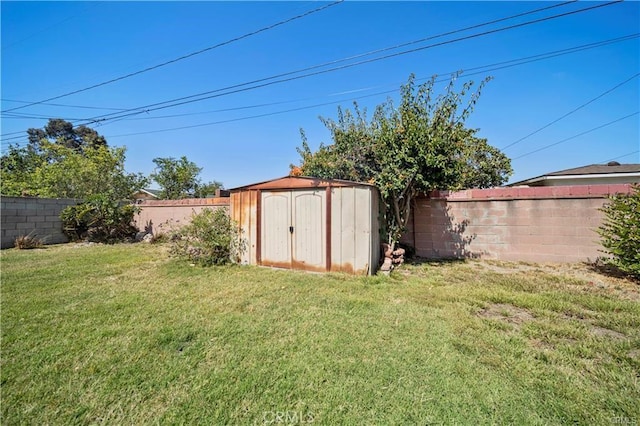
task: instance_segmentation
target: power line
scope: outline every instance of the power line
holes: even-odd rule
[[[471,76],[539,61],[559,56],[599,47],[618,42],[630,40],[639,37],[640,33],[629,35],[601,41],[543,53],[515,59],[464,69],[460,71],[466,76]],[[117,135],[108,136],[108,138],[112,138],[137,135],[158,133],[196,127],[201,127],[264,117],[268,116],[309,109],[316,107],[342,103],[343,102],[352,101],[397,92],[394,84],[394,89],[375,93],[368,95],[328,102],[291,109],[225,120],[197,124],[195,125]],[[213,112],[222,112],[255,108],[298,102],[318,98],[308,98],[304,99],[274,102],[233,108],[227,108],[204,112],[179,114],[145,118],[143,119],[160,118],[167,118],[208,113]],[[14,138],[5,138],[5,140],[19,139],[23,139],[24,135]],[[427,79],[427,77],[415,79],[418,81]],[[441,79],[436,82],[448,81],[445,79]],[[389,87],[389,84],[382,86],[375,87]],[[441,74],[451,74],[451,71],[446,73],[438,73]],[[348,91],[360,91],[360,89],[356,89]],[[470,73],[467,71],[475,71]]]
[[[93,124],[116,120],[153,111],[182,105],[259,88],[275,84],[299,79],[311,76],[339,70],[386,59],[464,40],[520,27],[598,8],[612,5],[621,1],[621,0],[611,2],[534,20],[485,32],[409,50],[328,69],[283,79],[273,81],[240,89],[241,87],[274,79],[326,66],[328,64],[346,61],[348,58],[301,69],[264,78],[192,95],[130,109],[122,111],[121,115],[117,113],[107,114],[86,119],[84,124]],[[414,42],[436,38],[446,35],[502,21],[548,9],[551,7],[545,7],[480,24],[469,27],[422,39]],[[388,50],[413,43],[409,42],[379,50]],[[556,7],[575,2],[570,1],[553,6]],[[358,56],[366,55],[379,51],[373,51]]]
[[[325,66],[350,60],[403,47],[425,41],[465,31],[511,19],[566,5],[578,1],[576,0],[572,0],[562,3],[541,8],[498,19],[464,28],[408,42],[363,53],[313,66],[292,72],[296,73],[319,68]],[[52,103],[48,103],[45,101],[24,101],[5,99],[0,99],[3,101],[27,104],[22,107],[26,107],[37,104],[55,106],[72,107],[77,108],[96,109],[111,110],[123,112],[128,110],[120,108],[113,108],[71,105]],[[12,109],[1,112],[5,113],[13,110]],[[143,119],[153,119],[154,117]],[[35,118],[42,118],[40,117],[32,117]]]
[[[629,35],[601,41],[548,52],[510,60],[463,69],[461,71],[465,76],[476,75],[481,73],[503,69],[552,58],[604,46],[610,44],[633,39],[639,37],[640,33],[637,33]],[[126,120],[150,120],[180,117],[241,110],[250,109],[300,102],[319,98],[317,97],[312,98],[306,98],[281,101],[213,110],[188,113],[164,115],[151,117],[130,118]],[[396,86],[401,83],[396,83],[392,85],[388,84],[375,86],[366,88],[352,89],[342,92],[359,92],[375,88],[388,87],[394,87],[394,90],[380,92],[374,95],[391,93],[396,91]],[[7,136],[15,134],[23,134],[24,131],[3,134],[2,136]],[[24,118],[50,118],[45,116],[36,117],[35,115],[28,117],[25,114]],[[436,73],[438,75],[452,74],[452,71]],[[468,73],[468,71],[484,70],[479,72]],[[124,111],[122,108],[110,108],[115,110]],[[426,78],[417,78],[416,81],[426,80]],[[352,100],[361,99],[361,97],[350,99]],[[332,103],[339,103],[344,101],[336,101]],[[15,101],[27,103],[26,101]],[[55,105],[66,106],[66,105],[55,104]],[[84,119],[74,119],[80,121]],[[67,118],[68,121],[73,119]]]
[[[112,138],[128,136],[133,136],[145,134],[151,134],[202,127],[257,118],[261,118],[269,116],[304,110],[322,106],[337,104],[344,102],[353,101],[361,99],[393,93],[397,92],[397,89],[393,89],[368,95],[317,104],[313,105],[273,112],[225,120],[197,124],[193,125],[148,131],[108,136],[108,138]],[[509,62],[509,65],[500,66],[470,73],[466,73],[467,70],[462,70],[463,75],[470,76],[524,64],[541,60],[546,58],[540,58],[541,55],[535,55],[531,57],[523,58],[527,60],[519,63],[513,63],[515,60],[501,62],[493,65],[501,65]],[[488,68],[488,66],[469,68],[469,70]],[[449,80],[444,78],[435,82],[442,82]],[[558,56],[555,53],[552,57]],[[162,116],[168,118],[172,116]],[[445,74],[452,74],[450,72]],[[417,79],[418,81],[424,79]],[[258,105],[252,107],[258,107]]]
[[[297,70],[290,73],[281,74],[269,78],[276,78],[288,75],[307,71],[347,61],[374,54],[396,49],[410,45],[453,34],[493,24],[518,17],[527,15],[577,2],[577,0],[572,0],[557,4],[544,7],[479,24],[464,28],[396,45],[359,54],[352,56]],[[230,41],[201,50],[164,63],[92,86],[38,102],[32,102],[17,108],[10,109],[2,112],[6,112],[27,107],[74,94],[117,81],[142,73],[215,48],[231,42],[265,30],[271,27],[267,27],[257,31]],[[341,0],[307,13],[276,24],[273,27],[324,9],[341,2]]]
[[[517,157],[513,158],[513,161],[524,157],[541,151],[579,137],[592,132],[611,125],[631,117],[640,113],[640,111],[636,111],[636,112],[607,123],[570,137],[554,143],[547,145],[535,150],[528,152]]]
[[[623,0],[617,0],[611,2],[546,17],[530,21],[466,36],[429,45],[379,57],[336,67],[272,81],[267,81],[280,77],[299,73],[303,70],[294,71],[221,88],[143,106],[129,109],[128,112],[108,114],[87,119],[88,123],[96,123],[108,120],[117,119],[149,112],[173,107],[237,93],[304,78],[375,62],[432,48],[517,28],[599,8],[613,5]],[[245,88],[251,84],[255,85]]]
[[[484,32],[419,48],[393,54],[356,63],[295,77],[267,83],[260,85],[197,99],[185,102],[176,103],[155,108],[148,108],[154,106],[166,104],[179,100],[187,99],[236,87],[247,85],[255,82],[267,80],[274,78],[273,76],[263,79],[198,94],[146,106],[124,111],[137,111],[135,112],[113,117],[117,113],[96,117],[86,120],[87,124],[93,122],[93,123],[102,122],[108,119],[114,120],[142,113],[199,101],[215,97],[227,95],[277,83],[292,80],[354,66],[362,64],[381,60],[425,49],[481,36],[511,29],[556,18],[586,11],[619,3],[620,1],[611,2],[547,17]],[[140,108],[147,108],[147,109],[140,111]],[[296,73],[297,71],[286,74]],[[11,139],[20,139],[18,138],[8,138]]]
[[[371,51],[345,58],[332,61],[295,71],[293,73],[301,72],[322,67],[332,64],[343,62],[357,58],[367,56],[373,54],[396,49],[402,47],[436,38],[461,32],[496,23],[515,18],[566,5],[578,1],[576,0],[571,0],[566,2],[529,11],[479,24],[445,33],[416,40],[389,47],[384,48]],[[27,101],[21,101],[2,99],[6,101],[25,103],[24,107],[37,104],[57,106],[96,109],[110,109],[122,112],[129,111],[124,109],[106,108],[84,106],[47,103],[44,101],[37,102]],[[23,132],[13,132],[2,136],[17,134]],[[161,117],[146,117],[140,119],[153,119]],[[184,116],[179,114],[165,117]],[[34,117],[32,118],[47,118],[45,117]],[[226,111],[224,110],[219,110],[213,112]],[[277,103],[275,103],[265,105],[272,105]],[[77,121],[83,121],[79,119]]]
[[[611,161],[617,160],[623,158],[639,153],[640,153],[640,150],[638,150],[622,155],[600,162],[604,164],[605,164]]]
[[[635,34],[602,41],[544,53],[480,66],[464,69],[460,71],[466,76],[479,74],[481,72],[467,73],[469,71],[485,69],[483,72],[498,70],[565,55],[581,51],[598,47],[617,42],[630,40],[639,37],[640,33]],[[128,120],[148,120],[170,118],[205,114],[263,107],[304,101],[312,99],[317,99],[317,97],[258,104],[254,105],[220,109],[205,111],[149,117],[133,118]],[[373,88],[390,87],[390,84],[343,91],[342,94],[349,92],[359,92],[372,89]],[[453,71],[436,73],[438,75],[452,74]],[[418,78],[416,81],[424,80],[429,78]],[[402,83],[397,83],[392,86],[396,87]],[[393,91],[388,91],[383,93],[390,93]]]
[[[122,111],[125,109],[121,108],[99,107],[93,106],[77,105],[65,104],[53,103],[41,102],[27,101],[17,100],[2,98],[0,101],[5,102],[10,102],[26,104],[37,104],[41,105],[62,107],[71,108],[90,109],[101,110],[105,110]],[[5,113],[4,111],[1,113]]]
[[[617,89],[632,80],[640,76],[640,73],[636,73],[636,74],[627,79],[613,87],[600,94],[594,98],[581,105],[567,113],[534,131],[514,142],[501,149],[505,150],[517,144],[547,128],[561,120],[567,117],[592,103]]]
[[[307,16],[316,13],[343,2],[345,0],[339,0],[334,2],[281,21],[259,29],[203,49],[193,52],[165,62],[106,81],[87,87],[39,101],[2,111],[3,112],[15,111],[20,109],[69,96],[109,84],[159,68],[209,51],[241,40],[258,34]]]

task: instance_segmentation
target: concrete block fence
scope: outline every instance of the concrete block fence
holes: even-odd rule
[[[78,200],[68,199],[52,199],[21,197],[9,197],[1,196],[0,203],[1,243],[1,249],[13,247],[16,237],[30,234],[41,239],[47,244],[67,243],[68,240],[62,231],[62,223],[59,216],[64,207],[77,204]]]
[[[447,258],[483,258],[513,261],[549,262],[577,262],[591,260],[603,255],[599,237],[596,231],[602,222],[602,214],[599,210],[607,201],[607,196],[619,193],[629,193],[632,186],[625,184],[610,185],[589,185],[554,187],[502,188],[453,192],[437,191],[418,199],[406,233],[401,240],[415,247],[417,256],[436,259]]]
[[[417,199],[407,231],[401,240],[415,247],[417,256],[436,259],[449,258],[483,258],[516,261],[547,262],[577,262],[591,260],[602,255],[597,229],[602,222],[602,214],[599,210],[613,193],[631,193],[630,184],[521,188],[501,188],[453,192],[437,191]],[[0,215],[1,220],[2,248],[12,247],[16,237],[30,233],[44,239],[47,244],[67,242],[58,214],[67,206],[76,204],[77,200],[16,197],[2,197]],[[174,200],[146,200],[137,205],[142,209],[135,217],[135,225],[142,230],[146,228],[156,232],[163,232],[188,223],[192,215],[206,208],[228,208],[230,200],[227,196],[215,198]]]
[[[218,208],[228,208],[230,197],[216,197],[214,198],[200,198],[176,200],[145,200],[138,204],[140,211],[134,218],[135,226],[142,231],[147,230],[153,232],[166,232],[175,227],[179,227],[188,224],[193,214],[197,214],[205,208],[217,209]]]

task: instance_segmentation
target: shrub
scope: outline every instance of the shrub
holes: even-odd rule
[[[157,233],[153,233],[150,240],[149,239],[149,243],[154,244],[161,244],[166,243],[170,240],[170,236],[167,234],[163,232],[159,232]]]
[[[631,194],[627,195],[617,194],[611,197],[610,202],[600,209],[605,215],[603,222],[598,231],[601,237],[601,242],[607,253],[611,255],[606,262],[635,277],[640,279],[640,185],[634,185]]]
[[[34,235],[30,234],[26,235],[22,235],[16,238],[14,242],[14,246],[18,249],[29,249],[42,248],[44,244],[42,240]]]
[[[72,241],[85,240],[97,242],[112,243],[131,240],[135,237],[137,230],[132,224],[134,215],[138,208],[130,204],[124,204],[105,195],[96,195],[88,198],[86,202],[73,206],[69,206],[62,211],[60,216],[63,223],[63,231]]]
[[[239,257],[244,248],[244,244],[240,239],[240,231],[236,224],[232,221],[226,209],[218,209],[214,210],[206,208],[199,213],[192,215],[191,223],[179,229],[171,238],[171,254],[202,266],[221,265],[239,261]]]

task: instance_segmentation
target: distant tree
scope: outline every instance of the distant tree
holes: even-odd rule
[[[217,189],[223,189],[223,184],[220,182],[214,180],[204,184],[198,184],[195,193],[195,198],[202,198],[213,197]]]
[[[184,155],[179,160],[172,157],[152,159],[157,166],[150,177],[160,186],[161,190],[160,198],[165,199],[176,199],[194,197],[200,184],[199,175],[202,169],[193,162],[189,161]]]
[[[302,131],[302,147],[297,150],[302,159],[298,168],[292,165],[291,174],[345,179],[375,184],[380,189],[389,244],[395,244],[405,230],[413,201],[419,193],[439,189],[458,189],[470,187],[488,187],[503,184],[512,172],[509,159],[497,149],[488,145],[487,140],[476,136],[477,130],[466,128],[464,123],[473,109],[487,80],[483,81],[474,93],[468,94],[474,82],[466,82],[460,91],[455,90],[455,75],[443,93],[437,96],[434,92],[435,78],[417,87],[412,74],[407,83],[401,87],[401,100],[397,109],[390,100],[377,107],[371,122],[354,102],[354,111],[338,109],[338,120],[320,118],[331,133],[333,144],[321,145],[317,151],[312,152]]]
[[[109,148],[105,139],[93,130],[81,126],[75,130],[71,124],[63,120],[50,120],[48,125],[43,129],[28,129],[29,143],[25,147],[10,146],[7,153],[2,156],[0,190],[3,195],[19,196],[23,195],[58,198],[75,198],[82,199],[99,194],[118,200],[130,199],[136,190],[146,185],[147,179],[140,174],[126,173],[124,166],[126,148]]]
[[[107,146],[106,139],[93,129],[83,126],[74,127],[73,124],[62,119],[50,119],[47,125],[42,129],[31,128],[27,130],[29,145],[37,151],[45,142],[54,143],[69,148],[83,151],[88,148],[93,148],[101,146]]]

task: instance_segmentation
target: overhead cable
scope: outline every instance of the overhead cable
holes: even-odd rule
[[[609,162],[623,158],[636,154],[640,153],[640,150],[635,150],[635,151],[625,154],[600,162],[600,163],[605,164]]]
[[[291,75],[300,72],[299,70],[259,79],[191,95],[129,109],[128,112],[107,114],[88,119],[86,124],[125,117],[173,107],[237,93],[304,78],[375,62],[428,49],[488,35],[542,22],[566,16],[613,5],[621,2],[621,0],[614,1],[546,17],[487,31],[408,50],[327,69],[271,81],[267,81],[283,76]]]
[[[464,76],[471,76],[539,61],[585,50],[599,47],[618,42],[629,40],[638,37],[640,33],[630,35],[572,47],[505,61],[459,70]],[[258,118],[309,109],[317,107],[342,103],[398,92],[394,85],[394,89],[378,92],[372,94],[359,96],[290,109],[218,121],[197,124],[192,126],[186,126],[116,135],[109,135],[107,139],[120,137],[147,134],[160,133],[194,127],[201,127]],[[162,119],[210,113],[249,109],[299,102],[318,98],[316,97],[251,105],[198,112],[129,119],[134,120]],[[14,139],[24,139],[23,132],[14,132],[22,135],[14,138],[4,138],[3,142]],[[425,80],[429,77],[416,78],[416,81]],[[361,89],[354,89],[346,92],[357,92]],[[452,74],[454,71],[450,71],[439,75]],[[446,79],[440,79],[436,82],[448,81]],[[389,87],[389,84],[376,87]],[[1,135],[7,136],[12,134]],[[467,71],[475,71],[470,73]]]
[[[258,34],[307,16],[316,13],[343,2],[345,0],[339,0],[320,7],[270,25],[234,38],[179,57],[159,64],[118,77],[96,84],[60,95],[52,97],[36,102],[34,102],[2,111],[5,112],[14,111],[69,96],[113,83],[122,80],[165,66],[203,53]]]
[[[513,158],[513,161],[547,149],[577,138],[584,135],[619,122],[639,114],[640,110],[633,113],[596,127],[589,130],[581,133],[562,140],[542,147],[537,149],[518,156]]]
[[[197,124],[193,125],[147,131],[107,136],[110,138],[147,134],[161,133],[171,131],[208,126],[251,119],[264,117],[309,109],[322,106],[333,105],[353,101],[397,92],[397,89],[388,90],[371,94],[306,106],[290,109],[236,118]],[[487,69],[488,66],[469,68],[468,70],[483,69],[483,70],[470,73],[466,73],[467,70],[461,70],[462,75],[469,76],[488,73],[488,72],[511,67],[545,59],[542,55],[536,55],[522,59],[526,61],[516,63],[512,60],[498,63],[494,65],[510,64]],[[437,79],[436,82],[447,82],[448,78]],[[240,108],[229,108],[221,111],[228,111]],[[171,118],[171,115],[157,117],[160,118]],[[256,105],[251,107],[259,107],[264,105]],[[552,57],[558,56],[555,53]],[[454,72],[450,72],[446,74],[451,74]],[[251,108],[249,107],[240,107],[243,108]],[[574,53],[572,51],[567,53]]]
[[[628,78],[622,82],[600,94],[594,98],[581,105],[558,118],[554,120],[534,131],[512,143],[502,148],[503,151],[517,144],[547,128],[565,118],[569,116],[592,103],[601,98],[634,79],[640,76],[640,73],[636,73],[636,74]]]

